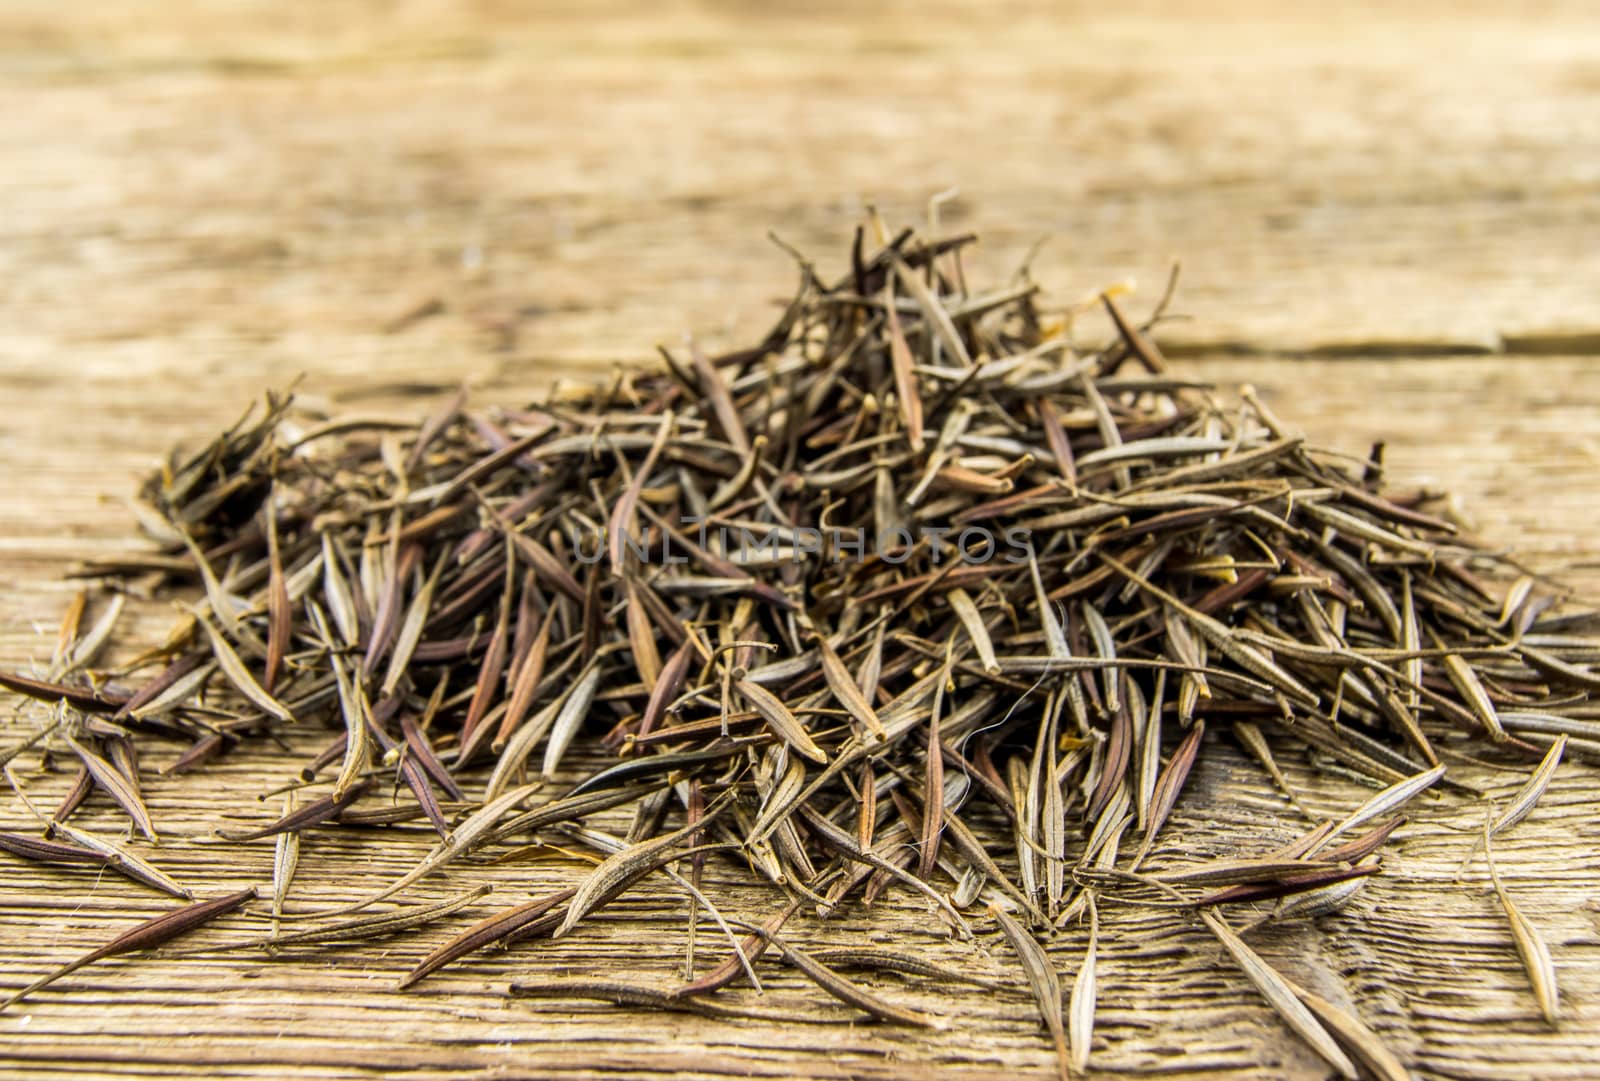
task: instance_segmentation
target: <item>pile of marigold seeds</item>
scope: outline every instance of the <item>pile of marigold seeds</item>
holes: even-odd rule
[[[830,283],[802,260],[799,293],[764,339],[734,354],[663,350],[665,364],[518,409],[475,409],[461,394],[416,424],[358,417],[309,420],[282,397],[147,481],[135,510],[158,549],[83,569],[113,587],[68,611],[52,661],[0,676],[17,706],[3,758],[15,802],[40,828],[0,834],[5,856],[114,871],[187,900],[8,998],[8,1004],[98,957],[165,947],[187,931],[241,908],[275,919],[264,947],[411,933],[482,902],[484,887],[437,904],[402,903],[406,889],[453,864],[544,839],[594,854],[578,885],[497,910],[437,946],[402,982],[406,987],[485,948],[565,935],[642,882],[702,929],[726,958],[669,986],[618,976],[544,978],[534,951],[510,992],[731,1016],[763,1015],[739,990],[774,960],[792,966],[856,1015],[909,1026],[936,1022],[844,973],[885,969],[937,981],[970,978],[879,943],[802,950],[784,936],[786,920],[825,918],[891,891],[961,937],[991,940],[1037,1008],[1064,1072],[1086,1066],[1094,1033],[1099,913],[1107,903],[1161,906],[1209,931],[1287,1024],[1343,1076],[1405,1077],[1405,1069],[1357,1016],[1282,977],[1245,943],[1246,922],[1331,912],[1370,883],[1405,804],[1447,778],[1451,742],[1470,736],[1528,783],[1461,843],[1469,861],[1534,806],[1564,752],[1600,753],[1594,616],[1556,608],[1559,591],[1462,533],[1439,493],[1385,487],[1380,447],[1362,461],[1314,449],[1247,389],[1235,400],[1170,370],[1148,332],[1108,294],[1095,299],[1117,332],[1102,349],[1075,344],[1070,316],[1045,312],[1028,274],[993,292],[969,292],[961,261],[971,235],[930,241],[882,232],[874,255],[858,233],[846,275]],[[169,772],[197,770],[288,731],[326,731],[325,748],[295,776],[264,770],[253,828],[218,830],[219,844],[276,844],[271,887],[200,900],[162,871],[139,775],[151,745],[171,749]],[[1252,754],[1282,792],[1282,824],[1304,817],[1298,840],[1219,859],[1163,843],[1162,829],[1200,759],[1222,739]],[[409,820],[438,831],[431,854],[357,903],[319,911],[293,901],[302,834]],[[1287,741],[1308,744],[1314,764],[1368,781],[1376,794],[1336,822],[1306,813],[1271,754]],[[126,590],[155,588],[184,613],[166,641],[114,670],[93,667],[115,635]],[[1554,1025],[1560,1008],[1549,948],[1494,879],[1536,1005]],[[757,912],[724,911],[702,885],[713,862],[767,885],[773,900]],[[72,825],[74,809],[98,789],[128,813],[134,838],[115,842]],[[77,771],[60,806],[40,806],[26,788],[36,758]],[[1089,928],[1089,950],[1064,974],[1041,943],[1067,924]],[[631,814],[624,834],[584,824],[600,812]]]

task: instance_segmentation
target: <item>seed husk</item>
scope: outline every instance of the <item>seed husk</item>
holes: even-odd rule
[[[143,800],[139,793],[113,765],[98,754],[68,736],[62,739],[74,752],[94,779],[96,785],[108,793],[122,808],[144,836],[153,842],[157,840],[155,829]]]
[[[682,842],[691,835],[700,831],[731,807],[731,803],[725,799],[710,804],[698,821],[653,839],[630,846],[612,855],[586,877],[569,904],[564,918],[551,937],[560,937],[570,931],[602,898],[620,885],[644,872],[659,854]]]
[[[1066,1079],[1072,1066],[1062,1014],[1062,991],[1059,977],[1043,948],[1023,926],[1001,908],[991,906],[989,913],[998,923],[1006,939],[1018,956],[1026,979],[1034,997],[1041,1019],[1055,1046],[1061,1078]]]
[[[1542,934],[1513,901],[1500,879],[1492,850],[1493,825],[1486,821],[1482,839],[1494,889],[1511,929],[1516,950],[1528,975],[1539,1009],[1545,1020],[1553,1029],[1560,1026],[1560,996],[1557,972],[1552,956]]]
[[[1222,918],[1209,910],[1201,910],[1202,919],[1254,985],[1287,1025],[1344,1078],[1354,1081],[1358,1075],[1356,1068],[1329,1033],[1299,999],[1287,981],[1253,951],[1227,924]]]
[[[1375,1032],[1354,1015],[1342,1009],[1331,1002],[1286,980],[1296,995],[1329,1033],[1378,1081],[1411,1081],[1412,1075]]]
[[[1072,1068],[1079,1073],[1087,1071],[1097,999],[1097,951],[1099,932],[1099,917],[1092,889],[1084,892],[1089,919],[1089,939],[1083,962],[1075,979],[1069,1007],[1069,1038]]]

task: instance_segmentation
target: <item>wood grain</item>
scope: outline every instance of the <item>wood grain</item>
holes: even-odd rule
[[[1393,476],[1455,487],[1488,534],[1596,592],[1600,549],[1592,530],[1600,452],[1600,174],[1600,26],[1591,4],[1342,5],[1328,14],[1237,0],[1173,15],[1159,5],[893,4],[867,17],[840,3],[782,15],[748,3],[556,5],[443,3],[77,5],[17,0],[0,7],[0,132],[8,157],[0,179],[0,662],[47,657],[72,560],[136,544],[115,504],[176,438],[203,439],[260,392],[297,376],[310,403],[420,417],[434,394],[468,381],[482,401],[517,401],[558,379],[599,376],[684,333],[733,344],[764,328],[795,270],[764,235],[771,228],[834,271],[867,202],[899,221],[922,220],[929,195],[957,184],[943,222],[984,234],[972,277],[1005,277],[1043,233],[1034,273],[1063,305],[1124,276],[1140,281],[1134,308],[1153,303],[1174,254],[1186,267],[1178,311],[1160,337],[1191,375],[1256,384],[1290,423],[1353,453],[1385,437]],[[1047,1076],[1054,1066],[1028,1000],[880,978],[872,986],[948,1023],[931,1035],[870,1024],[739,1024],[505,999],[512,975],[672,971],[682,944],[681,903],[647,891],[618,903],[638,917],[452,968],[403,995],[393,982],[446,932],[282,958],[114,959],[0,1017],[0,1076],[796,1077]],[[1396,837],[1385,871],[1347,912],[1251,940],[1297,981],[1361,1015],[1425,1078],[1587,1078],[1600,1058],[1600,945],[1592,766],[1570,764],[1530,818],[1495,843],[1506,884],[1551,941],[1570,1015],[1560,1034],[1544,1029],[1481,870],[1452,882],[1477,813],[1455,802],[1429,806]],[[1323,1077],[1197,923],[1103,903],[1100,1005],[1091,1069],[1188,1077]],[[0,867],[0,982],[13,987],[159,909],[163,899],[122,879],[34,871],[9,858]],[[204,839],[269,785],[319,738],[308,732],[294,749],[253,748],[194,778],[146,778],[164,843],[151,857],[209,895],[270,877],[271,845],[218,849]],[[1296,819],[1225,737],[1209,745],[1155,860],[1293,833]],[[428,844],[420,830],[382,840],[311,834],[302,857],[300,903],[354,898],[401,872]],[[1005,946],[933,940],[920,904],[894,891],[873,910],[794,929],[802,944],[856,933],[910,944],[949,964],[1010,972]],[[491,881],[499,905],[573,881],[576,866],[466,865],[415,891],[420,900]],[[1364,796],[1281,744],[1282,762],[1310,806],[1334,815]],[[730,911],[755,918],[769,901],[724,869],[710,883]],[[766,1005],[812,1010],[802,982],[774,967]],[[169,616],[158,604],[132,613],[131,637],[157,638]],[[1050,946],[1069,974],[1086,940],[1073,929]],[[1509,794],[1521,775],[1465,769],[1464,777]],[[0,802],[0,829],[27,824],[11,798]],[[115,812],[96,799],[84,821],[112,829]],[[238,918],[206,934],[220,942],[253,928]],[[29,779],[43,796],[68,783],[60,774]]]

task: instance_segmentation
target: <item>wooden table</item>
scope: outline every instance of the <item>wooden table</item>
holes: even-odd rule
[[[86,5],[14,0],[0,8],[0,466],[0,658],[9,668],[49,654],[71,559],[128,549],[131,520],[115,503],[176,439],[203,439],[265,388],[300,382],[310,402],[411,415],[465,380],[482,401],[517,401],[560,378],[599,376],[684,333],[742,345],[795,279],[769,228],[834,270],[868,202],[897,222],[923,221],[930,195],[956,185],[942,223],[983,233],[974,276],[1003,279],[1043,235],[1033,270],[1063,305],[1110,281],[1137,278],[1136,310],[1155,301],[1172,255],[1184,260],[1183,290],[1161,340],[1192,374],[1259,385],[1276,409],[1319,441],[1353,451],[1386,437],[1393,476],[1453,486],[1489,535],[1598,592],[1594,504],[1600,493],[1600,19],[1587,3],[1340,5],[1338,13],[1238,0],[1175,16],[1156,4],[903,4],[867,18],[841,2],[778,15],[755,3],[590,4],[582,14],[484,2]],[[875,1025],[737,1023],[506,1000],[507,976],[533,970],[668,973],[682,944],[680,906],[644,892],[618,904],[643,918],[457,967],[403,995],[392,982],[443,933],[263,962],[246,955],[104,963],[0,1017],[0,1072],[10,1076],[579,1076],[1050,1076],[1051,1056],[1026,1000],[882,980],[883,991],[945,1018],[931,1035]],[[1478,810],[1458,802],[1424,807],[1390,847],[1384,872],[1345,913],[1252,936],[1273,963],[1358,1012],[1426,1078],[1592,1078],[1600,1064],[1600,943],[1592,766],[1569,764],[1531,817],[1496,846],[1506,880],[1553,944],[1568,1015],[1559,1034],[1544,1029],[1481,868],[1452,881]],[[1095,1069],[1180,1076],[1325,1076],[1195,922],[1106,904]],[[13,986],[161,907],[154,894],[125,882],[48,873],[0,862],[0,982]],[[147,790],[166,837],[157,859],[209,893],[268,878],[272,850],[218,850],[203,837],[295,760],[267,746],[196,777],[155,776],[175,751],[152,750]],[[1287,838],[1298,825],[1252,764],[1218,739],[1169,829],[1188,846],[1232,846],[1240,831]],[[422,833],[397,831],[389,844],[309,837],[300,874],[307,901],[360,895],[426,848]],[[931,939],[921,907],[895,896],[842,924],[983,971],[1006,971],[1012,956]],[[565,864],[469,865],[416,894],[433,899],[490,880],[502,904],[578,874]],[[1336,815],[1365,796],[1283,744],[1279,753],[1310,807]],[[772,969],[768,1003],[794,1009],[810,998],[795,976]],[[137,638],[159,636],[171,613],[147,605],[127,625]],[[729,909],[755,915],[763,901],[724,873]],[[1086,936],[1072,930],[1052,947],[1072,972]],[[1503,796],[1520,773],[1465,771]],[[84,821],[111,829],[116,815],[94,802]],[[8,794],[0,827],[27,822]],[[60,775],[29,781],[43,795],[65,783]]]

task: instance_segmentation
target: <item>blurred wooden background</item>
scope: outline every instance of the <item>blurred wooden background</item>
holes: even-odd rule
[[[524,399],[557,378],[601,375],[686,332],[729,345],[765,326],[795,276],[768,229],[835,269],[867,203],[898,223],[922,222],[930,195],[955,185],[944,224],[982,233],[973,277],[1004,278],[1043,236],[1034,271],[1063,305],[1108,282],[1136,279],[1135,310],[1154,302],[1174,255],[1184,280],[1163,340],[1193,374],[1258,385],[1282,414],[1323,442],[1353,450],[1387,437],[1393,476],[1454,486],[1491,536],[1599,591],[1595,513],[1600,485],[1600,14],[1591,3],[1274,5],[1261,0],[1174,4],[856,4],[403,2],[86,4],[3,0],[0,30],[0,664],[48,655],[70,560],[136,544],[117,503],[174,439],[206,437],[260,392],[304,374],[303,397],[340,408],[421,413],[432,396],[468,381],[483,401]],[[669,971],[682,941],[675,901],[640,895],[650,939],[594,932],[464,966],[401,996],[392,981],[443,933],[257,965],[249,957],[103,963],[0,1018],[0,1073],[303,1077],[580,1075],[1049,1076],[1052,1059],[1025,1000],[883,984],[950,1023],[934,1035],[871,1026],[738,1024],[506,1001],[506,976],[531,969]],[[1426,807],[1397,840],[1382,877],[1344,914],[1254,938],[1275,963],[1366,1017],[1423,1077],[1592,1078],[1600,1057],[1600,932],[1592,766],[1566,765],[1537,812],[1498,846],[1507,880],[1553,943],[1569,1016],[1560,1034],[1544,1030],[1480,870],[1453,884],[1472,808]],[[1107,908],[1095,1071],[1157,1069],[1169,1076],[1324,1076],[1200,929]],[[12,987],[161,907],[161,899],[129,883],[36,873],[7,856],[0,866],[0,982]],[[146,789],[168,838],[156,858],[209,893],[268,877],[270,844],[247,866],[198,842],[293,761],[268,747],[197,778],[150,778]],[[1199,847],[1271,817],[1296,825],[1243,759],[1220,742],[1195,781],[1215,804],[1205,816],[1182,804],[1175,827]],[[301,866],[308,899],[357,896],[427,847],[407,832],[383,847],[313,837]],[[924,938],[919,907],[892,899],[849,923],[965,965],[1012,964]],[[419,897],[493,880],[502,905],[578,872],[540,864],[462,868]],[[1311,805],[1335,814],[1365,796],[1283,750]],[[168,614],[144,607],[129,628],[159,636]],[[802,984],[775,972],[773,1002],[800,1002]],[[1479,770],[1473,780],[1508,793],[1521,775]],[[1084,936],[1062,935],[1059,959],[1075,968]],[[6,795],[0,827],[25,827],[24,810]]]

